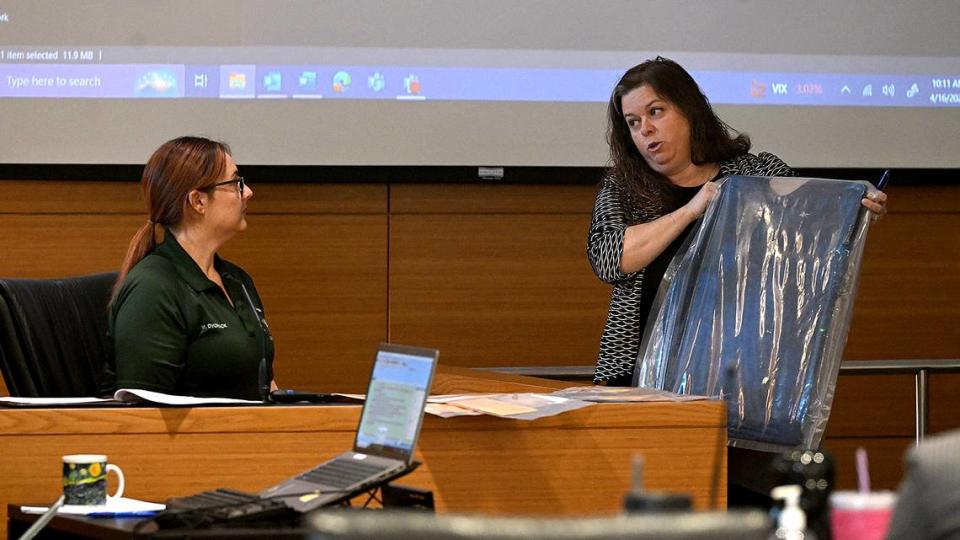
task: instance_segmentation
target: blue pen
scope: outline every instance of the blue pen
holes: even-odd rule
[[[891,173],[890,169],[886,169],[881,176],[879,180],[875,183],[875,187],[879,190],[882,191],[886,185],[889,179]]]
[[[116,512],[95,512],[84,515],[85,517],[92,518],[113,518],[117,519],[130,518],[136,518],[153,517],[159,512],[155,510],[144,510],[142,511]]]

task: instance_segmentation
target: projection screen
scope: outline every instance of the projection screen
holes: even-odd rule
[[[724,120],[753,138],[755,149],[773,151],[796,167],[959,167],[960,122],[960,2],[947,2],[675,0],[576,1],[568,0],[279,1],[251,0],[159,1],[102,0],[80,1],[0,1],[0,164],[138,164],[163,141],[182,134],[201,134],[230,142],[239,162],[267,165],[601,166],[606,163],[605,111],[611,88],[626,68],[659,54],[677,60],[693,74]]]

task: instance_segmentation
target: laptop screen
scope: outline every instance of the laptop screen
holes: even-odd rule
[[[409,347],[382,343],[377,353],[353,450],[366,454],[380,455],[409,462],[412,458],[422,422],[426,401],[430,388],[438,354],[437,350]]]

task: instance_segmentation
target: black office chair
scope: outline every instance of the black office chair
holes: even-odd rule
[[[0,371],[11,395],[22,397],[66,397],[98,395],[98,383],[109,348],[107,342],[107,307],[112,286],[117,277],[116,271],[61,279],[0,279]]]

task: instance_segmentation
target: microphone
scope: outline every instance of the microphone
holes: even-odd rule
[[[270,403],[270,389],[273,378],[272,367],[272,362],[267,359],[266,346],[266,338],[267,332],[265,323],[262,318],[242,280],[228,273],[223,275],[239,284],[245,297],[260,328],[260,336],[261,356],[258,368],[258,382],[260,394],[264,403]]]

